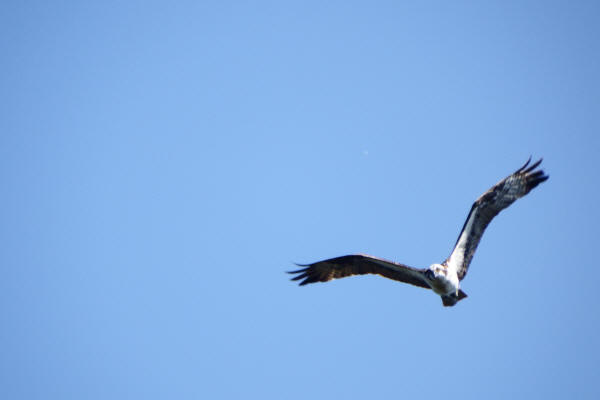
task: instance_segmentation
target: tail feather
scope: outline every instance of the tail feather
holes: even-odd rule
[[[459,289],[458,294],[452,293],[451,295],[441,296],[442,301],[444,306],[448,307],[449,306],[453,306],[459,301],[467,297],[468,297],[466,293]]]

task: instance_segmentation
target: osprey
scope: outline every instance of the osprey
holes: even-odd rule
[[[460,283],[466,276],[470,263],[485,229],[496,215],[515,201],[529,193],[535,187],[549,178],[541,169],[536,170],[542,159],[529,166],[531,156],[526,163],[512,174],[499,182],[477,199],[472,206],[452,252],[448,258],[440,264],[432,264],[429,268],[419,269],[379,258],[361,254],[343,256],[308,264],[296,264],[304,268],[288,273],[297,274],[292,280],[301,280],[300,285],[317,282],[322,282],[354,275],[374,274],[427,289],[431,289],[441,297],[444,306],[453,306],[468,295],[460,289]]]

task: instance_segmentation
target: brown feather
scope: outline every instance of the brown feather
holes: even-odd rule
[[[531,157],[523,166],[488,190],[474,202],[456,243],[453,252],[444,263],[448,265],[455,263],[460,281],[464,278],[484,231],[491,221],[499,212],[508,207],[518,199],[526,195],[534,188],[549,178],[542,170],[534,170],[542,163],[542,158],[528,167]]]
[[[321,261],[312,264],[298,265],[305,268],[294,271],[290,271],[291,274],[297,274],[292,280],[301,280],[300,285],[318,282],[325,282],[331,280],[355,275],[376,274],[395,280],[421,287],[429,289],[430,287],[422,277],[424,270],[414,268],[401,264],[366,255],[348,255]]]

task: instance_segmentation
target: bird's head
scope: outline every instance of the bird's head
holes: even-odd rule
[[[429,279],[433,279],[442,276],[446,276],[446,268],[440,264],[432,264],[426,272],[426,274]]]

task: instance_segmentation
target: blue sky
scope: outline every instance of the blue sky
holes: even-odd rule
[[[478,2],[112,2],[4,2],[0,6],[1,89],[0,136],[1,221],[0,338],[0,397],[10,399],[253,398],[274,399],[501,398],[594,399],[599,397],[600,325],[597,260],[600,138],[600,52],[597,2],[518,1]],[[357,277],[299,288],[287,279],[294,262],[304,263],[350,253],[368,253],[422,268],[447,257],[474,199],[521,164],[531,155],[542,158],[549,180],[496,218],[486,232],[462,287],[470,296],[453,308],[443,308],[439,297],[423,290],[376,277]]]

